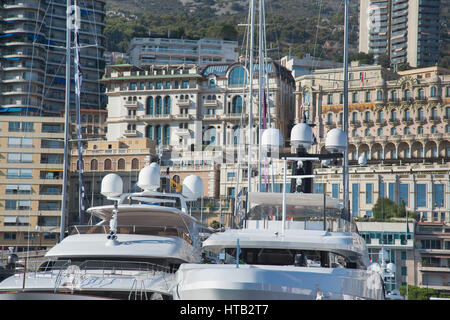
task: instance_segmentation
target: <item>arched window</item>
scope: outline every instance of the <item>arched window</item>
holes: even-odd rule
[[[246,84],[247,80],[247,73],[244,67],[240,66],[237,66],[230,71],[228,81],[228,85],[235,86],[242,86]]]
[[[405,90],[404,93],[404,97],[405,101],[410,101],[411,99],[411,94],[409,90]]]
[[[377,119],[380,123],[381,122],[383,121],[383,113],[380,109],[377,113]]]
[[[112,161],[110,159],[106,159],[104,162],[104,170],[112,170]]]
[[[438,116],[438,113],[437,108],[432,108],[431,113],[431,119],[433,120],[437,120]]]
[[[404,119],[406,120],[410,120],[410,113],[409,109],[406,109],[404,112]]]
[[[425,93],[423,89],[419,89],[418,92],[418,98],[419,100],[423,100],[425,97]]]
[[[394,102],[398,100],[398,98],[397,91],[393,90],[391,93],[391,101],[395,101]]]
[[[423,127],[422,126],[418,126],[417,131],[418,134],[423,134]]]
[[[417,117],[419,121],[423,121],[424,117],[423,113],[423,109],[421,108],[419,108],[418,111],[418,115]]]
[[[131,162],[131,169],[134,170],[138,170],[139,168],[139,160],[137,158],[133,158]]]
[[[357,112],[353,112],[352,115],[352,122],[355,123],[356,123],[357,119]]]
[[[120,170],[125,170],[125,160],[122,158],[118,160],[118,164],[117,169]]]
[[[237,113],[241,113],[242,111],[242,97],[240,96],[235,96],[232,101],[232,112],[233,114]]]
[[[370,129],[368,128],[366,128],[364,133],[366,137],[370,136]]]
[[[203,140],[205,145],[215,145],[216,143],[216,128],[212,126],[211,126],[209,127],[208,127],[204,134]]]
[[[148,97],[147,99],[146,110],[146,114],[151,115],[153,115],[154,111],[153,102],[154,104],[153,99],[153,97]]]
[[[410,134],[410,130],[409,127],[405,127],[404,130],[403,129],[405,135]]]
[[[431,128],[431,132],[432,134],[437,133],[437,126],[433,125]]]
[[[377,90],[377,101],[382,101],[383,97],[383,95],[382,90]]]
[[[392,128],[391,129],[391,135],[397,135],[396,128],[394,127]]]
[[[396,110],[392,110],[391,113],[391,120],[395,121],[397,119],[397,115]]]
[[[363,119],[367,122],[371,121],[370,120],[370,111],[366,111],[365,114],[365,119]]]
[[[382,136],[383,134],[383,128],[378,128],[377,130],[377,134],[378,136]]]
[[[146,125],[145,133],[145,137],[151,139],[153,139],[153,127],[152,125],[148,125],[147,127]]]
[[[164,96],[164,114],[170,114],[171,110],[171,100],[170,96],[166,96],[165,98]]]
[[[98,161],[96,159],[92,159],[90,163],[90,170],[93,171],[97,171],[98,169]]]
[[[161,115],[163,110],[162,109],[163,105],[162,107],[163,102],[161,97],[159,96],[157,96],[155,100],[156,108],[155,108],[156,110],[155,111],[156,115]]]

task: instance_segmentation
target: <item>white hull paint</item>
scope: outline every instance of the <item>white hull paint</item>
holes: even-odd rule
[[[173,299],[180,300],[314,300],[318,299],[341,300],[350,300],[369,299],[378,300],[383,299],[383,292],[382,283],[379,275],[363,270],[339,268],[304,267],[284,266],[240,265],[237,269],[235,265],[202,265],[184,264],[177,272],[177,284],[173,290]]]

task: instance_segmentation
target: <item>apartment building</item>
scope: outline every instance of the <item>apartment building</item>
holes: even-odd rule
[[[0,245],[4,247],[16,247],[18,251],[50,247],[58,242],[60,229],[61,199],[63,171],[64,137],[64,119],[59,117],[36,117],[0,116],[0,123],[0,186]]]
[[[379,197],[387,197],[399,204],[404,202],[407,210],[418,212],[423,221],[450,221],[450,190],[448,164],[450,153],[450,71],[442,68],[432,67],[393,73],[378,66],[360,66],[354,63],[349,69],[349,148],[351,209],[353,216],[372,216],[372,207]],[[306,120],[315,125],[313,131],[319,143],[313,147],[316,152],[325,152],[325,139],[327,132],[334,128],[343,128],[343,114],[342,73],[341,69],[317,70],[314,74],[297,78],[297,114],[300,120],[306,115]],[[316,180],[318,192],[322,192],[321,183],[325,183],[327,192],[337,197],[342,196],[340,168],[320,168],[316,171],[321,174]],[[358,166],[358,160],[363,155],[367,161],[367,166]]]
[[[386,54],[390,59],[392,65],[396,65],[408,63],[413,67],[423,67],[435,65],[439,62],[440,16],[440,12],[443,8],[440,0],[360,0],[360,9],[359,52],[373,53],[376,60],[380,54]]]
[[[205,66],[212,63],[229,63],[238,61],[238,42],[211,38],[203,38],[198,40],[163,38],[132,38],[129,49],[127,53],[129,57],[129,63],[140,67],[148,65],[186,64],[192,64],[200,66]]]
[[[66,4],[65,0],[6,0],[1,2],[0,9],[0,66],[0,78],[2,82],[0,89],[0,98],[1,112],[20,114],[45,114],[56,116],[64,109],[65,101],[65,88]],[[103,53],[105,49],[105,40],[103,35],[105,7],[105,0],[78,1],[81,11],[81,27],[79,35],[81,48],[80,53],[80,62],[83,78],[81,101],[82,109],[99,109],[104,102],[102,97],[101,88],[98,80],[102,77],[104,65]],[[70,102],[74,107],[75,101],[74,95]],[[73,96],[74,85],[71,89]]]

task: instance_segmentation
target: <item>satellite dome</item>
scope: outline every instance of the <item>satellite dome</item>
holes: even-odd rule
[[[325,148],[330,152],[343,152],[347,146],[347,140],[346,135],[344,131],[338,128],[334,128],[327,133],[325,143]]]
[[[188,175],[184,180],[182,184],[182,195],[187,198],[192,199],[196,199],[201,197],[203,193],[203,182],[201,178],[196,175]]]
[[[123,192],[123,183],[122,178],[118,175],[114,173],[111,173],[107,175],[102,179],[101,188],[101,194],[107,197],[116,197],[120,196]]]
[[[268,128],[263,131],[261,139],[262,146],[267,152],[274,151],[278,150],[283,144],[283,138],[281,133],[279,129],[273,128]]]
[[[396,267],[394,263],[388,263],[386,267],[387,270],[391,273],[395,273],[396,269],[395,271]]]
[[[313,133],[311,128],[308,124],[304,123],[298,123],[293,128],[292,127],[290,141],[291,139],[291,145],[298,147],[303,146],[301,147],[307,148],[312,145],[313,141]]]
[[[367,157],[366,159],[365,155],[361,155],[358,159],[358,164],[362,166],[366,165],[367,161]]]
[[[381,270],[381,266],[378,263],[374,262],[376,263],[372,263],[368,268],[369,271],[378,272],[382,271]]]
[[[146,190],[155,190],[159,188],[160,186],[160,165],[155,162],[145,167],[139,172],[139,175],[137,184],[141,189]]]

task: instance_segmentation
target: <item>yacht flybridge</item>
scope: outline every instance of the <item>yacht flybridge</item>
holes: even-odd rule
[[[122,180],[117,174],[109,174],[102,180],[102,194],[114,201],[114,205],[91,207],[87,211],[102,221],[94,225],[82,225],[70,227],[70,235],[47,252],[44,262],[27,261],[26,273],[22,271],[0,282],[0,299],[164,299],[170,299],[175,272],[182,263],[199,263],[201,259],[201,248],[200,233],[205,231],[202,225],[193,217],[188,214],[186,202],[196,200],[203,192],[203,183],[198,176],[192,175],[185,178],[182,187],[182,194],[158,192],[160,176],[158,164],[153,163],[140,171],[138,185],[144,191],[132,193],[122,193]]]

